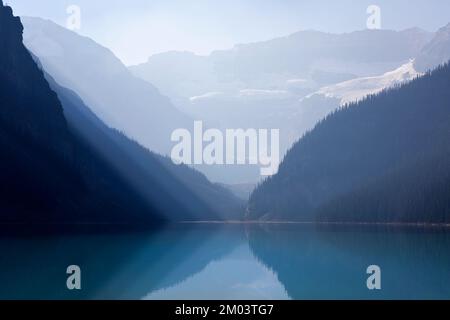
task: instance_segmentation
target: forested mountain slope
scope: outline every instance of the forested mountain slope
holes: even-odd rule
[[[308,133],[288,152],[277,175],[270,178],[257,188],[250,198],[247,215],[249,219],[291,220],[310,221],[385,222],[450,222],[450,66],[447,64],[408,84],[371,96],[360,102],[342,108],[327,117]]]

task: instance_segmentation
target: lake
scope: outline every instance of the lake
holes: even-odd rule
[[[97,234],[91,232],[43,235],[4,233],[0,236],[0,299],[293,299],[450,299],[450,230],[413,228],[335,227],[304,225],[206,225],[176,225],[156,231],[116,233],[108,232]],[[68,290],[66,286],[66,270],[69,265],[78,265],[81,269],[81,290]],[[369,265],[378,265],[381,269],[381,290],[368,290],[366,283],[368,276],[366,270]]]

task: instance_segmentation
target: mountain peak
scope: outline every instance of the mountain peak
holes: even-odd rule
[[[20,18],[13,15],[13,11],[11,7],[4,5],[2,0],[0,0],[0,35],[2,39],[2,46],[9,39],[15,39],[18,35],[22,42],[22,37],[23,27],[20,21]]]
[[[448,24],[438,30],[437,32],[438,36],[440,34],[446,34],[446,35],[450,34],[450,23],[448,23]]]
[[[402,30],[402,32],[420,33],[429,33],[429,32],[419,27],[413,27],[409,28]]]
[[[431,70],[442,64],[447,63],[450,59],[450,23],[437,31],[433,39],[424,47],[419,55],[416,59],[415,64],[418,71],[425,72]]]
[[[10,6],[4,5],[2,0],[0,0],[0,14],[3,16],[13,16],[13,12],[11,7]]]

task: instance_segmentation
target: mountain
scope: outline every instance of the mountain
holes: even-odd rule
[[[187,52],[171,52],[153,55],[145,64],[130,67],[131,72],[155,85],[164,93],[168,94],[175,102],[214,92],[227,92],[249,89],[271,90],[285,88],[290,85],[310,83],[317,87],[321,87],[358,77],[376,76],[395,69],[417,56],[424,45],[431,40],[433,34],[419,29],[409,29],[400,32],[385,30],[366,30],[343,34],[331,34],[314,31],[301,31],[289,36],[262,42],[239,45],[230,50],[217,51],[208,56],[200,56]]]
[[[74,92],[58,85],[48,74],[47,77],[49,83],[60,99],[70,128],[103,159],[112,167],[145,199],[155,205],[166,219],[171,221],[188,220],[237,220],[242,219],[242,211],[244,203],[226,189],[209,181],[204,175],[185,165],[176,165],[172,163],[171,159],[155,154],[116,130],[108,127],[94,114]],[[176,203],[178,210],[172,210]]]
[[[0,209],[0,221],[11,223],[70,223],[137,223],[156,224],[163,220],[158,211],[137,194],[110,168],[72,134],[65,119],[62,107],[57,96],[50,88],[43,74],[22,42],[23,28],[19,18],[13,16],[12,9],[0,3],[0,99],[1,103],[0,116]]]
[[[231,191],[234,195],[240,199],[247,201],[248,201],[249,197],[253,190],[254,190],[255,186],[254,184],[243,184],[227,185],[225,184],[222,186]]]
[[[407,84],[387,90],[341,109],[328,116],[293,146],[284,159],[278,174],[268,179],[257,188],[250,198],[247,215],[248,219],[260,219],[347,222],[416,222],[450,223],[450,90],[450,66],[447,64]]]
[[[13,17],[11,8],[1,5],[0,10],[0,46],[2,57],[0,61],[0,161],[1,165],[0,222],[33,224],[38,223],[69,223],[155,225],[164,221],[224,219],[233,215],[238,216],[240,203],[232,194],[221,187],[210,183],[204,176],[188,167],[175,165],[168,159],[152,153],[116,130],[108,127],[94,114],[74,92],[59,85],[49,74],[45,74],[37,57],[32,56],[22,43],[23,28],[19,18]]]
[[[362,93],[384,89],[384,81],[393,76],[387,75],[385,80],[384,74],[390,72],[397,73],[400,67],[406,65],[419,54],[423,46],[431,40],[434,35],[416,28],[398,32],[386,30],[368,30],[342,34],[331,34],[313,31],[303,31],[284,37],[262,42],[239,45],[230,50],[217,51],[205,57],[186,52],[169,52],[151,56],[146,63],[128,68],[137,76],[153,84],[173,101],[175,105],[193,118],[205,121],[210,126],[223,130],[230,128],[253,128],[280,129],[280,145],[281,155],[285,154],[292,144],[329,112],[337,108],[339,104],[337,100],[314,96],[314,100],[305,98],[324,88],[328,88],[354,80],[348,89]],[[241,168],[198,168],[213,180],[228,184],[256,183],[261,180],[257,166],[248,165]],[[364,87],[366,81],[370,83],[370,90]]]
[[[309,99],[315,95],[320,95],[326,98],[333,98],[338,99],[339,105],[343,105],[357,101],[362,99],[369,95],[376,94],[388,88],[399,85],[412,80],[422,75],[414,69],[414,60],[411,61],[392,71],[387,72],[379,76],[357,78],[329,86],[324,87],[312,94],[308,95],[305,99]]]
[[[297,137],[301,136],[308,131],[314,128],[315,125],[329,114],[334,111],[345,105],[362,100],[368,96],[379,93],[387,89],[401,85],[423,75],[414,69],[414,60],[411,61],[394,70],[378,76],[366,77],[357,78],[328,86],[322,88],[308,95],[300,100],[300,105],[292,115],[293,121],[298,128]]]
[[[448,25],[442,28],[437,32],[432,40],[427,44],[423,48],[417,58],[415,64],[416,69],[422,72],[425,72],[445,63],[450,60],[450,22]]]
[[[59,84],[76,92],[81,98],[105,124],[120,131],[153,151],[163,154],[170,154],[172,143],[170,139],[172,131],[179,128],[190,128],[193,124],[192,120],[173,106],[167,97],[161,95],[154,86],[134,76],[111,51],[88,38],[81,36],[50,21],[37,18],[22,18],[24,26],[24,43],[31,52],[38,57],[44,68]]]
[[[214,52],[211,57],[223,74],[233,75],[243,81],[250,78],[263,76],[269,74],[281,74],[286,73],[296,77],[309,78],[317,82],[321,85],[333,82],[343,82],[342,78],[335,75],[353,75],[357,77],[375,75],[392,70],[416,55],[433,35],[420,29],[409,29],[400,32],[387,30],[365,30],[342,34],[331,34],[314,31],[301,31],[286,37],[258,43],[237,46],[234,50]],[[327,74],[334,77],[326,78]]]

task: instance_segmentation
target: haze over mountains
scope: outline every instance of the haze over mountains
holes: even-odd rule
[[[217,51],[208,56],[199,56],[186,52],[171,52],[152,56],[146,64],[127,68],[109,50],[90,40],[49,21],[36,18],[24,18],[25,34],[22,44],[22,25],[8,7],[1,6],[0,42],[2,58],[0,62],[0,133],[2,176],[1,220],[11,222],[141,223],[156,224],[165,221],[196,220],[238,220],[243,218],[243,205],[254,184],[261,181],[259,166],[197,166],[206,176],[185,165],[176,166],[166,156],[174,145],[169,139],[174,128],[192,129],[194,120],[203,120],[206,127],[224,129],[281,129],[281,153],[286,155],[278,174],[262,182],[251,195],[245,218],[253,220],[280,220],[342,222],[449,222],[449,142],[450,131],[449,106],[450,66],[444,65],[450,58],[450,24],[433,34],[416,28],[403,31],[369,30],[340,34],[305,31],[268,41],[236,46],[233,50]],[[227,184],[235,184],[234,194],[225,188]]]
[[[303,87],[307,84],[316,88],[354,78],[366,76],[376,76],[395,69],[417,55],[425,44],[431,40],[433,34],[417,29],[410,29],[401,32],[378,30],[369,30],[337,35],[313,31],[302,31],[286,37],[258,43],[239,45],[232,50],[215,52],[208,56],[199,56],[186,52],[169,52],[150,57],[147,63],[129,68],[137,75],[156,85],[163,93],[174,99],[176,103],[210,93],[222,91],[225,95],[230,91],[253,89],[266,90],[285,89],[290,85]],[[259,92],[262,94],[271,92]]]
[[[441,64],[445,63],[450,60],[450,23],[444,27],[438,30],[435,35],[433,39],[428,43],[425,46],[421,51],[415,62],[415,67],[418,71],[423,72],[434,68]]]
[[[222,186],[210,183],[204,175],[184,165],[174,165],[170,159],[156,154],[143,147],[136,142],[131,140],[116,130],[108,127],[102,122],[95,115],[74,92],[58,85],[48,74],[47,77],[48,81],[51,87],[58,95],[64,109],[64,113],[69,125],[75,134],[92,148],[101,157],[139,194],[161,212],[163,218],[170,221],[215,220],[238,220],[242,218],[243,202]]]
[[[49,75],[44,73],[40,61],[31,55],[22,43],[22,25],[19,18],[13,17],[11,8],[0,5],[0,45],[2,57],[0,64],[0,109],[1,177],[0,221],[16,223],[68,223],[152,225],[168,221],[237,219],[241,217],[241,202],[222,186],[212,184],[201,174],[185,166],[176,166],[168,159],[154,154],[117,131],[106,126],[74,92],[61,86]]]
[[[108,125],[126,134],[151,150],[163,154],[170,154],[171,143],[170,138],[173,130],[179,128],[188,128],[192,127],[192,120],[173,106],[167,97],[160,94],[157,89],[150,84],[133,76],[129,71],[111,51],[88,38],[79,35],[48,20],[26,17],[22,19],[24,26],[24,42],[28,49],[39,58],[45,70],[60,84],[75,91],[100,119]]]
[[[99,158],[92,155],[91,150],[73,136],[69,129],[60,103],[56,95],[50,88],[43,75],[22,43],[22,34],[23,28],[19,18],[13,17],[11,7],[6,7],[0,2],[0,89],[1,108],[0,113],[1,172],[0,217],[1,222],[28,223],[41,222],[126,222],[131,220],[159,223],[162,219],[155,210],[136,194]],[[145,210],[147,215],[141,215]]]
[[[25,32],[25,44],[41,61],[48,73],[64,86],[72,89],[90,106],[95,114],[108,125],[119,130],[153,151],[168,155],[173,145],[169,138],[173,130],[179,128],[193,129],[193,120],[203,120],[206,126],[225,130],[231,128],[255,128],[280,129],[280,148],[282,155],[307,131],[313,128],[318,121],[343,104],[363,98],[368,95],[413,79],[421,74],[412,59],[419,56],[422,61],[429,61],[429,66],[435,66],[437,60],[426,46],[433,42],[442,43],[442,31],[436,35],[416,28],[398,32],[385,30],[368,30],[342,34],[330,34],[313,31],[302,31],[286,37],[257,43],[236,46],[233,50],[217,51],[208,56],[198,56],[188,52],[169,52],[150,57],[147,63],[127,69],[109,50],[88,39],[48,21],[35,18],[24,18]],[[258,165],[224,166],[197,165],[193,166],[207,175],[209,179],[229,185],[255,183],[261,180]]]
[[[180,110],[173,105],[168,97],[164,96],[151,84],[133,75],[111,51],[88,38],[81,36],[50,21],[37,18],[24,17],[24,43],[31,52],[38,57],[46,71],[59,83],[63,86],[71,89],[86,103],[95,115],[109,126],[118,130],[152,151],[164,155],[170,155],[171,150],[175,143],[171,141],[171,135],[174,130],[180,128],[193,130],[195,119],[204,119],[186,115],[185,110]],[[216,167],[202,165],[194,167],[207,175],[212,181],[233,184],[241,182],[255,181],[259,176],[259,167],[234,166]],[[214,125],[206,121],[205,127]]]
[[[330,34],[313,31],[302,31],[286,37],[250,44],[238,45],[234,49],[214,52],[208,56],[200,56],[187,52],[167,52],[150,57],[147,63],[130,67],[133,73],[158,87],[162,93],[168,95],[177,107],[197,119],[201,119],[218,128],[280,128],[282,155],[307,131],[312,129],[318,121],[341,105],[413,79],[420,74],[411,62],[434,37],[432,33],[415,28],[403,31],[373,30],[358,31],[346,34]],[[223,181],[224,177],[241,183],[261,180],[255,169],[248,165],[244,174],[235,173],[229,170],[225,173],[210,173],[216,180]]]

